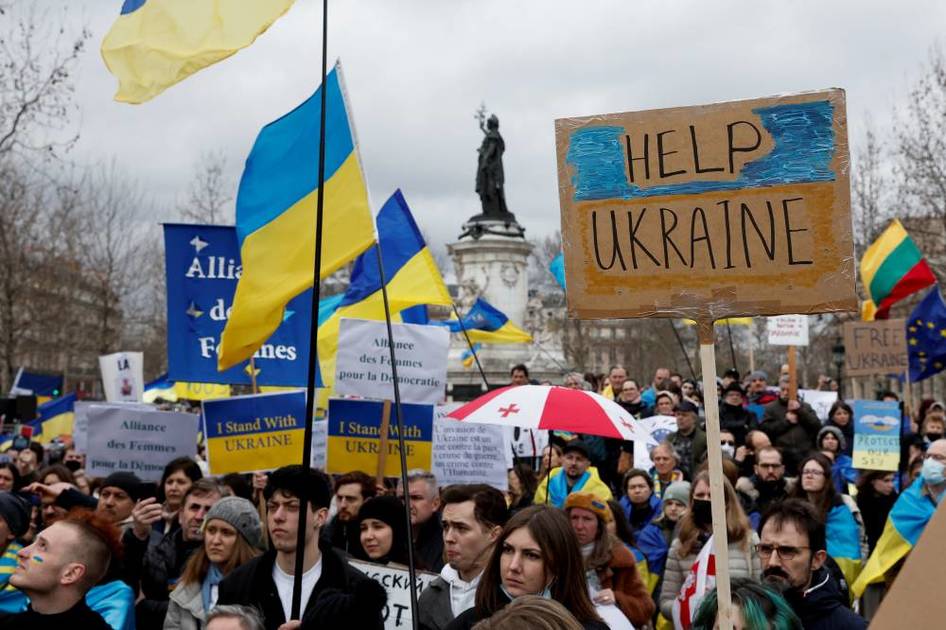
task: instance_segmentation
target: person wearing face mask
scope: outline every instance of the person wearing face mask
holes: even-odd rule
[[[944,426],[946,426],[946,420],[942,411],[936,411],[934,410],[927,413],[921,426],[921,434],[928,445],[935,441],[944,437]]]
[[[760,541],[756,548],[762,562],[764,582],[780,590],[806,630],[859,630],[867,627],[867,621],[848,608],[845,598],[824,565],[827,559],[825,526],[809,503],[799,499],[789,499],[776,504],[762,516]]]
[[[670,547],[663,576],[664,581],[659,592],[660,613],[668,619],[672,619],[673,605],[696,558],[712,534],[712,524],[709,474],[704,471],[697,474],[692,483],[689,509],[680,520],[679,530]],[[761,576],[761,569],[756,549],[759,540],[739,502],[730,481],[723,479],[728,543],[729,569],[731,578],[748,578],[758,580]]]
[[[756,423],[756,415],[744,408],[745,398],[745,392],[737,381],[732,381],[724,389],[719,411],[720,419],[720,428],[731,432],[735,438],[736,446],[741,446],[745,444],[746,436]]]
[[[920,475],[899,497],[891,510],[884,530],[875,548],[857,579],[851,586],[853,597],[860,597],[870,584],[891,580],[895,570],[916,543],[946,492],[946,439],[940,439],[930,445],[924,457]]]
[[[688,507],[691,488],[691,483],[684,481],[679,481],[671,484],[666,490],[662,504],[661,514],[641,531],[637,539],[639,549],[646,557],[649,571],[653,575],[662,576],[668,551],[673,539],[673,534],[677,526]],[[652,590],[659,593],[661,582],[657,582]]]
[[[834,426],[825,426],[819,431],[816,441],[816,449],[822,452],[826,451],[831,453],[833,458],[832,473],[832,481],[838,493],[848,494],[848,484],[856,484],[859,476],[858,472],[853,466],[853,459],[844,452],[846,447],[846,439],[840,429]]]
[[[509,519],[499,536],[476,591],[475,606],[462,613],[447,626],[447,630],[470,630],[477,622],[491,617],[512,601],[523,595],[537,595],[557,601],[570,611],[585,630],[609,630],[597,613],[588,593],[580,548],[568,518],[561,510],[544,505],[534,505],[519,512]]]

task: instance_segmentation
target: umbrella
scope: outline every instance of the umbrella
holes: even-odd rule
[[[557,386],[522,385],[506,387],[491,391],[449,413],[447,417],[472,423],[495,424],[553,431],[566,431],[627,440],[634,440],[633,416],[616,403],[596,393]]]

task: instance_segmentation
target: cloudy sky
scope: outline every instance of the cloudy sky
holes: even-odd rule
[[[374,208],[400,186],[423,229],[439,244],[456,238],[464,219],[479,211],[474,188],[476,150],[482,137],[473,115],[481,101],[500,117],[506,148],[507,202],[532,237],[551,234],[559,224],[553,121],[560,117],[697,104],[829,87],[846,88],[852,142],[860,141],[868,112],[878,128],[885,128],[946,23],[946,3],[934,1],[899,2],[835,1],[663,1],[331,0],[330,9],[329,57],[342,59]],[[105,68],[96,49],[121,7],[121,0],[27,0],[58,15],[67,10],[71,27],[84,23],[93,33],[92,44],[80,63],[77,88],[81,137],[73,156],[84,164],[114,159],[154,197],[158,220],[173,220],[202,153],[215,150],[225,154],[235,190],[243,162],[260,127],[303,101],[319,85],[321,1],[301,0],[251,47],[169,89],[151,102],[137,107],[111,101],[117,83]]]

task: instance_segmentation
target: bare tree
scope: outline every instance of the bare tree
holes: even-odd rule
[[[889,215],[886,204],[890,181],[883,171],[884,156],[883,151],[869,118],[863,145],[854,154],[851,182],[852,186],[852,205],[855,245],[858,255],[862,254],[864,250],[880,233],[884,228]]]
[[[234,185],[226,175],[226,156],[221,152],[208,152],[202,154],[197,162],[195,174],[189,189],[187,202],[178,208],[184,220],[196,223],[213,225],[222,224],[232,224],[234,220]]]

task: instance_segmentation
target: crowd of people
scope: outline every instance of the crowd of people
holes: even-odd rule
[[[145,483],[129,470],[94,479],[84,474],[84,455],[69,447],[57,462],[39,443],[5,453],[0,473],[0,628],[207,629],[384,628],[389,593],[348,561],[357,560],[403,569],[412,559],[417,569],[438,574],[420,594],[416,620],[423,630],[542,628],[669,628],[695,562],[713,534],[702,392],[698,384],[662,368],[645,388],[618,365],[601,378],[575,373],[565,375],[564,386],[600,392],[639,419],[657,415],[674,416],[677,428],[651,450],[646,465],[634,458],[634,444],[592,435],[555,434],[539,458],[517,458],[509,472],[506,492],[484,484],[440,486],[429,470],[410,470],[405,488],[397,479],[380,483],[364,470],[332,478],[318,470],[291,464],[268,473],[208,477],[203,462],[183,457],[167,463],[159,483]],[[856,470],[852,459],[854,412],[839,399],[823,423],[809,405],[793,398],[785,379],[773,388],[761,370],[743,376],[730,369],[718,382],[723,463],[728,564],[734,604],[743,628],[862,629],[881,601],[885,584],[874,584],[856,598],[850,586],[880,539],[899,492],[914,484],[934,509],[946,490],[946,417],[942,403],[925,403],[919,415],[904,418],[902,467],[899,471]],[[691,620],[694,628],[714,628],[717,614],[716,591],[708,590]],[[302,558],[301,614],[293,615],[293,585],[298,553]],[[512,368],[512,384],[530,383],[527,366]],[[306,530],[299,537],[299,512],[305,513]]]

